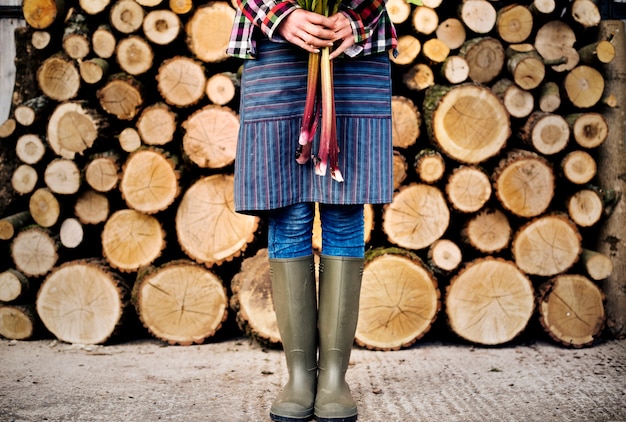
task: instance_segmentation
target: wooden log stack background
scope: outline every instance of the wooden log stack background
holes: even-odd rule
[[[239,330],[268,345],[279,344],[270,295],[264,220],[232,212],[232,174],[238,127],[239,61],[224,55],[235,5],[225,1],[143,0],[24,0],[22,8],[27,26],[16,31],[16,78],[10,117],[0,127],[3,175],[8,185],[1,211],[0,336],[16,339],[36,338],[48,332],[64,342],[104,343],[117,336],[141,335],[137,321],[151,334],[171,344],[201,343],[221,332]],[[514,2],[426,0],[420,6],[401,0],[389,0],[387,8],[398,30],[400,54],[393,61],[394,179],[396,193],[393,203],[383,207],[366,206],[367,261],[364,275],[357,343],[370,349],[391,350],[412,345],[430,331],[450,331],[467,342],[494,345],[506,343],[539,326],[557,342],[574,347],[588,346],[602,338],[607,320],[602,283],[614,274],[615,256],[598,249],[598,232],[619,200],[615,187],[599,184],[604,164],[597,159],[612,129],[605,118],[606,110],[623,109],[622,95],[611,90],[604,70],[615,60],[625,61],[624,29],[603,29],[597,6],[591,0]],[[320,229],[316,223],[313,244],[319,247]]]

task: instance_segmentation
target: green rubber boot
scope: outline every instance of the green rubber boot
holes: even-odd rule
[[[289,379],[283,390],[273,403],[270,410],[270,416],[273,421],[286,422],[299,422],[312,419],[316,389],[317,365],[317,311],[315,277],[313,256],[289,259],[270,259],[270,268],[272,280],[272,292],[278,327],[281,337],[289,375]]]
[[[357,258],[322,256],[320,260],[320,295],[318,317],[320,349],[318,382],[314,413],[318,422],[350,422],[357,420],[357,407],[345,379],[358,320],[359,299],[363,266],[363,258]]]

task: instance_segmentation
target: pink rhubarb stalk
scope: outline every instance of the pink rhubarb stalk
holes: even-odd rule
[[[309,53],[308,66],[307,89],[302,125],[299,138],[299,145],[296,154],[296,161],[300,164],[305,164],[311,158],[311,147],[317,128],[319,117],[319,105],[317,99],[319,80],[320,57],[318,53]]]
[[[302,126],[299,141],[299,145],[305,145],[309,142],[311,142],[314,135],[314,131],[312,131],[314,124],[315,110],[318,85],[319,75],[320,57],[318,53],[309,53],[308,66],[307,88],[307,92],[303,116]]]
[[[330,167],[331,177],[338,182],[342,182],[343,178],[338,166],[338,145],[336,131],[336,119],[334,99],[333,71],[333,67],[329,58],[330,52],[330,47],[324,47],[321,52],[321,61],[320,66],[322,98],[321,102],[322,114],[321,118],[322,122],[321,126],[320,143],[319,151],[316,164],[316,174],[322,176],[326,174],[327,167]]]
[[[323,47],[320,53],[310,53],[308,65],[307,90],[302,126],[299,138],[299,144],[296,154],[296,161],[301,164],[307,163],[311,156],[311,147],[321,113],[321,123],[320,144],[318,154],[315,158],[315,171],[317,175],[324,176],[328,167],[330,167],[331,178],[339,182],[345,181],[338,167],[338,155],[339,151],[337,139],[336,120],[333,80],[333,66],[330,59],[331,47]],[[302,0],[298,3],[305,9],[329,16],[338,11],[340,0]],[[317,100],[319,91],[321,91],[321,105]]]

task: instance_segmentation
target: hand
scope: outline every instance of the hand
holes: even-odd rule
[[[335,42],[335,47],[332,51],[329,58],[332,60],[337,57],[347,49],[356,43],[352,30],[350,20],[342,13],[338,13],[328,18],[332,21],[330,28],[334,33],[333,41]]]
[[[332,19],[319,14],[301,9],[297,9],[292,12],[282,21],[277,29],[279,34],[287,41],[308,51],[314,53],[319,52],[319,48],[331,46],[336,39],[336,32],[332,29],[335,24]]]

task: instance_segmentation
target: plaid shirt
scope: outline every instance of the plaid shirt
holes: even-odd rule
[[[290,13],[298,7],[296,0],[237,0],[238,7],[229,42],[227,53],[232,56],[245,59],[254,58],[256,54],[256,37],[263,35],[275,42],[287,42],[276,31],[281,21]],[[345,51],[348,56],[355,56],[359,54],[367,55],[384,52],[392,49],[396,56],[397,36],[395,29],[386,12],[385,6],[386,0],[344,0],[340,5],[340,11],[350,19],[356,43],[352,48]]]

